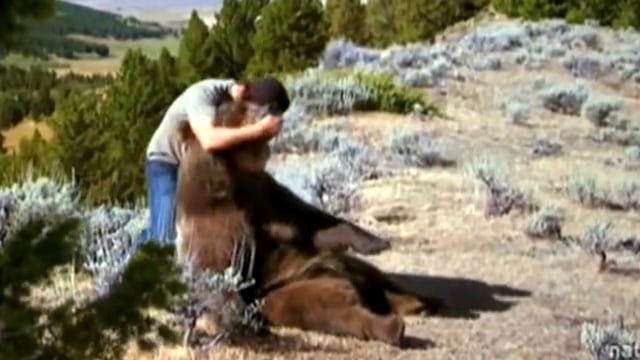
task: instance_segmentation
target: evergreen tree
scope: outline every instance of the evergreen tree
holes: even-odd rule
[[[577,3],[587,4],[588,0],[572,0],[564,1],[534,0],[519,0],[517,6],[518,12],[518,16],[522,16],[529,19],[538,20],[551,17],[566,17],[570,12],[574,12],[572,16],[583,16],[588,12],[588,8],[583,8]]]
[[[48,116],[53,112],[55,107],[55,103],[52,97],[50,88],[40,87],[33,98],[30,107],[30,115],[35,119],[39,119],[43,116]]]
[[[173,247],[162,247],[153,242],[145,243],[126,265],[119,282],[115,283],[106,295],[86,300],[72,298],[57,304],[43,304],[33,300],[33,286],[51,282],[54,269],[72,264],[80,250],[82,239],[82,223],[78,218],[58,219],[45,216],[34,219],[10,234],[0,230],[0,286],[3,290],[0,294],[0,359],[56,359],[74,360],[89,359],[102,360],[122,358],[130,340],[140,340],[145,335],[154,333],[175,344],[177,339],[177,333],[146,313],[150,308],[168,310],[176,297],[185,293],[186,288],[172,259]]]
[[[56,113],[50,122],[52,129],[56,136],[53,146],[56,157],[65,172],[73,173],[83,197],[87,196],[95,186],[100,186],[109,170],[107,145],[109,136],[113,136],[110,127],[110,120],[102,109],[103,103],[100,94],[93,91],[82,92],[78,89],[73,89],[59,104]],[[128,137],[126,133],[117,135],[119,137]]]
[[[373,46],[380,47],[385,47],[391,45],[394,41],[396,29],[394,15],[394,2],[402,0],[368,0],[366,6],[366,25],[368,30],[370,42]]]
[[[447,20],[451,21],[454,17],[450,12],[454,6],[454,0],[397,0],[394,9],[394,16],[396,29],[394,42],[399,44],[422,41],[430,41],[435,37],[436,33],[442,30]]]
[[[220,12],[216,14],[216,21],[212,28],[206,48],[210,51],[211,61],[211,68],[210,75],[216,77],[238,79],[242,77],[254,53],[251,40],[256,30],[256,22],[264,6],[268,4],[269,0],[224,0]]]
[[[146,186],[143,169],[144,157],[147,144],[168,106],[178,94],[179,88],[175,80],[175,61],[168,52],[163,51],[159,59],[155,61],[145,56],[140,49],[128,51],[123,60],[121,67],[113,84],[108,89],[97,91],[90,91],[75,89],[60,104],[52,121],[52,128],[56,135],[55,148],[63,169],[68,173],[73,171],[78,185],[86,202],[92,204],[112,201],[129,202],[138,200],[145,192]]]
[[[248,67],[248,73],[255,76],[270,73],[280,73],[298,71],[316,64],[328,41],[328,25],[324,18],[322,2],[318,0],[273,0],[264,8],[254,36],[252,42],[255,53]]]
[[[16,46],[20,39],[20,37],[27,29],[28,25],[36,21],[42,21],[54,15],[55,0],[2,0],[0,3],[0,53],[9,48]]]
[[[640,30],[640,2],[633,0],[567,0],[563,1],[549,0],[490,0],[496,10],[504,13],[510,16],[519,17],[530,20],[541,20],[547,18],[564,18],[573,23],[580,23],[587,19],[593,19],[598,21],[601,25],[610,26],[617,28],[632,27]]]
[[[365,22],[366,18],[366,11],[365,7],[360,0],[326,0],[325,9],[325,15],[329,28],[328,32],[330,38],[335,38],[344,37],[356,43],[363,44],[367,42],[367,34]]]
[[[14,92],[10,92],[4,93],[0,92],[0,129],[4,130],[12,127],[18,124],[23,118],[26,114],[23,110],[24,107],[21,102],[22,98],[18,93]]]
[[[151,60],[144,55],[141,50],[129,50],[123,60],[120,71],[114,83],[106,93],[107,99],[104,106],[103,116],[108,117],[110,121],[107,142],[107,153],[109,157],[107,163],[102,165],[105,172],[102,184],[105,188],[95,188],[96,193],[91,194],[91,201],[105,201],[111,199],[116,199],[122,201],[135,201],[144,193],[145,183],[143,167],[145,152],[148,141],[160,122],[164,112],[176,95],[176,88],[172,88],[171,77],[161,76],[158,62]]]
[[[617,28],[622,28],[631,27],[640,30],[640,2],[633,0],[622,0],[618,6],[617,11],[616,10],[617,15],[613,22],[613,26]]]
[[[172,56],[168,49],[164,46],[161,51],[160,55],[157,61],[157,65],[159,74],[160,87],[166,92],[174,94],[180,90],[181,86],[178,80],[178,70],[177,65],[176,58]],[[165,95],[166,98],[171,97],[169,96]]]
[[[207,47],[207,40],[209,36],[209,31],[206,25],[195,10],[192,13],[186,29],[180,41],[177,62],[180,82],[186,85],[194,82],[205,76],[207,72],[211,67],[211,52]]]

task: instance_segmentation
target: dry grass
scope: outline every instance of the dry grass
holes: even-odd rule
[[[379,344],[290,330],[280,330],[276,338],[262,343],[220,347],[209,354],[208,359],[516,359],[589,359],[579,345],[580,324],[585,320],[607,321],[611,315],[624,315],[628,326],[634,330],[640,329],[640,289],[634,279],[598,272],[599,258],[579,249],[527,238],[521,230],[527,216],[514,214],[500,218],[486,219],[483,214],[483,198],[477,195],[459,168],[412,170],[400,176],[370,182],[361,186],[366,205],[361,217],[372,219],[376,230],[394,237],[393,249],[368,259],[385,269],[397,273],[411,274],[413,283],[423,291],[444,296],[453,306],[452,316],[408,320],[407,334],[424,340],[417,349],[400,350]],[[595,144],[585,138],[592,128],[587,120],[542,112],[534,114],[526,127],[509,124],[499,110],[497,102],[505,92],[514,91],[533,81],[528,71],[487,72],[461,85],[450,85],[444,106],[451,120],[433,120],[408,124],[413,129],[428,131],[451,143],[462,158],[484,153],[504,160],[519,185],[532,190],[535,198],[545,205],[558,205],[566,210],[565,232],[578,235],[597,219],[612,219],[621,234],[634,234],[639,224],[637,213],[612,212],[601,209],[588,209],[570,201],[560,190],[568,175],[590,173],[603,178],[637,178],[637,174],[622,168],[605,167],[603,160],[622,154],[624,149],[614,145]],[[350,130],[357,136],[375,142],[391,129],[409,121],[405,117],[377,113],[353,115]],[[534,159],[528,154],[529,144],[540,135],[565,143],[565,153],[553,157]],[[183,349],[161,349],[152,354],[142,354],[132,348],[129,359],[189,359]],[[573,81],[555,69],[536,73],[552,81]],[[640,108],[637,99],[626,98],[637,113]],[[604,93],[612,91],[596,84],[595,89]]]
[[[12,152],[16,151],[22,139],[29,139],[34,135],[37,130],[45,140],[51,139],[53,135],[52,129],[47,125],[45,121],[41,121],[37,122],[31,119],[26,119],[14,127],[4,131],[2,133],[5,139],[3,146],[8,152]]]

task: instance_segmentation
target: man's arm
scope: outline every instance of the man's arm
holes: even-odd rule
[[[227,149],[237,144],[266,136],[265,124],[261,122],[237,128],[232,128],[213,125],[216,114],[216,107],[214,104],[220,103],[219,98],[225,96],[226,87],[221,86],[220,88],[213,90],[195,88],[190,90],[186,95],[186,104],[189,123],[196,137],[203,147],[208,150],[215,151]]]
[[[189,116],[189,122],[196,137],[204,148],[211,151],[216,151],[230,148],[237,144],[262,137],[264,132],[261,123],[257,123],[237,128],[232,128],[213,125],[213,117],[205,113],[197,113]]]

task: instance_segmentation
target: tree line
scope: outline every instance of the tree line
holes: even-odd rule
[[[492,0],[493,6],[499,11],[511,16],[521,17],[532,20],[539,20],[547,18],[563,18],[570,22],[574,23],[583,22],[588,19],[598,21],[601,25],[619,28],[633,28],[640,31],[640,2],[636,0],[565,0],[561,1],[545,0]]]
[[[160,38],[175,34],[175,31],[151,22],[143,22],[136,19],[90,8],[62,1],[51,1],[47,0],[38,5],[43,7],[42,14],[51,16],[40,22],[18,32],[19,36],[12,49],[27,55],[45,59],[50,55],[55,55],[63,58],[74,59],[83,55],[92,54],[102,58],[110,56],[110,50],[107,45],[94,43],[69,37],[69,35],[83,35],[101,38],[114,38],[120,40],[127,40],[145,38]],[[21,30],[26,25],[14,20],[7,20],[8,24],[0,25],[0,33],[3,26],[8,27],[12,22],[16,22],[15,29]],[[8,51],[0,47],[0,57]],[[6,6],[14,6],[15,1],[9,1]],[[2,15],[0,15],[0,22],[2,22]],[[3,9],[0,5],[0,13]]]
[[[16,66],[0,66],[0,130],[4,130],[19,124],[26,116],[37,120],[50,115],[54,112],[56,104],[63,100],[75,88],[89,88],[108,84],[112,77],[99,75],[86,76],[73,73],[63,77],[57,77],[54,71],[35,66],[27,69]]]
[[[554,17],[564,18],[571,22],[582,22],[588,19],[597,20],[603,25],[620,28],[629,27],[640,29],[640,1],[630,0],[568,0],[564,1],[548,0],[368,0],[365,4],[360,0],[327,0],[325,5],[319,0],[286,0],[264,1],[224,0],[220,11],[216,16],[216,23],[209,29],[194,11],[183,34],[178,62],[182,82],[187,83],[197,79],[197,74],[237,78],[269,73],[295,72],[316,64],[328,41],[332,39],[345,38],[357,44],[372,47],[385,47],[390,45],[433,41],[436,35],[452,24],[472,17],[489,7],[512,16],[518,16],[532,20]]]

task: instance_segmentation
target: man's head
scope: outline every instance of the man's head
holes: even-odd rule
[[[270,149],[268,143],[269,139],[262,139],[237,145],[230,149],[216,153],[226,159],[232,167],[241,169],[245,171],[256,172],[264,171],[268,159],[270,155]],[[230,101],[220,104],[215,121],[215,125],[234,128],[245,126],[254,123],[259,120],[249,109],[248,105],[243,101]],[[190,151],[203,152],[205,151],[196,139],[188,122],[184,122],[179,129],[179,135],[182,141]]]
[[[230,92],[232,97],[237,101],[241,100],[248,104],[253,110],[258,112],[261,116],[268,115],[276,116],[280,117],[288,108],[290,104],[290,100],[285,87],[281,82],[274,77],[266,77],[260,79],[243,82],[238,82],[232,86]]]

